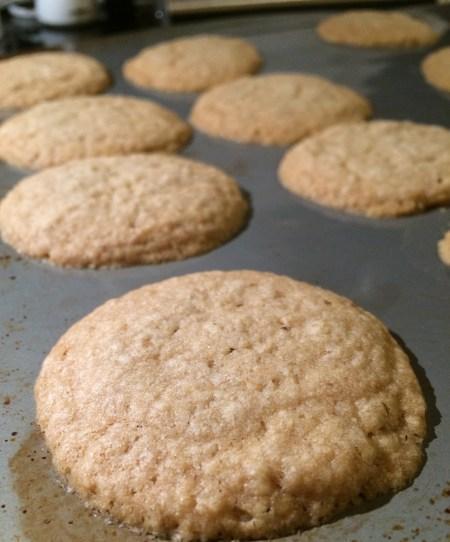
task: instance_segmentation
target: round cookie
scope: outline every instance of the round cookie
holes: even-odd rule
[[[396,12],[386,12],[371,10],[356,10],[342,13],[328,17],[319,24],[317,31],[320,37],[324,40],[332,43],[363,47],[383,47],[400,48],[430,45],[438,39],[439,35],[429,24],[404,13]]]
[[[185,144],[191,136],[191,128],[173,112],[151,101],[128,97],[108,95],[106,96],[69,98],[40,104],[11,118],[0,126],[0,158],[16,166],[34,169],[49,167],[75,159],[106,155],[128,154],[161,150],[168,151],[175,151]]]
[[[162,43],[144,49],[135,57],[127,61],[123,68],[124,75],[131,82],[141,87],[174,92],[198,92],[219,84],[257,71],[262,63],[262,59],[254,46],[242,39],[212,35],[197,35],[190,37],[185,37]]]
[[[365,123],[349,123],[332,127],[300,143],[288,151],[279,166],[279,176],[283,185],[292,192],[317,203],[349,212],[374,217],[385,217],[409,214],[422,211],[426,208],[450,201],[450,131],[442,127],[405,122],[385,121],[372,121]]]
[[[329,125],[348,120],[361,120],[371,115],[371,107],[367,100],[352,90],[316,76],[292,73],[278,73],[244,78],[216,87],[200,96],[194,105],[191,115],[191,120],[195,127],[208,134],[239,142],[254,143],[265,145],[286,145],[297,141],[304,137]]]
[[[426,57],[422,63],[421,68],[424,76],[428,83],[443,91],[450,92],[450,47],[445,47],[433,52]]]
[[[95,59],[80,53],[66,52],[46,52],[42,53],[27,54],[0,61],[0,110],[15,110],[29,107],[41,102],[70,96],[98,94],[110,85],[110,78],[104,66]]]
[[[36,385],[37,417],[59,474],[90,505],[120,521],[158,535],[182,539],[257,539],[277,536],[322,523],[356,503],[406,486],[416,474],[422,462],[422,444],[425,434],[425,403],[408,358],[381,322],[346,299],[325,290],[281,276],[249,271],[199,273],[170,279],[131,292],[120,298],[109,301],[72,327],[59,341],[45,360]]]
[[[105,157],[75,161],[42,172],[27,178],[15,186],[0,203],[0,229],[3,239],[22,253],[35,258],[44,259],[62,266],[85,267],[120,266],[182,259],[211,250],[228,240],[242,228],[248,213],[248,206],[235,181],[216,168],[194,161],[168,155],[152,154],[121,157]]]
[[[438,252],[441,259],[443,263],[450,266],[450,231],[448,231],[445,235],[442,240],[439,241],[438,246]]]

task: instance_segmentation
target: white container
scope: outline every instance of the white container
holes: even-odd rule
[[[96,0],[35,0],[35,14],[38,21],[44,24],[56,26],[62,26],[82,24],[95,21],[97,17],[97,9]]]

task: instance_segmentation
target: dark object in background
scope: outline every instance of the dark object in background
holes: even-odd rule
[[[165,21],[165,5],[164,0],[103,0],[100,5],[104,20],[103,23],[108,31],[136,28],[148,26]]]
[[[129,28],[134,25],[136,18],[134,2],[133,1],[113,0],[104,0],[101,6],[103,14],[105,18],[104,23],[105,22],[109,29],[115,29]]]

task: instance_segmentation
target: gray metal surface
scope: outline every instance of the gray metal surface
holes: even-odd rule
[[[32,387],[44,356],[67,327],[103,301],[144,284],[175,275],[202,270],[251,268],[282,273],[326,287],[348,297],[382,319],[407,347],[428,402],[430,428],[424,468],[411,486],[393,497],[316,530],[295,537],[300,541],[443,541],[449,538],[449,504],[442,495],[449,491],[450,345],[450,270],[437,259],[436,243],[450,226],[449,208],[395,220],[372,220],[348,216],[309,204],[283,190],[276,180],[276,169],[284,149],[235,144],[197,134],[182,154],[215,164],[233,175],[250,196],[254,213],[247,229],[228,244],[208,254],[181,262],[116,270],[88,271],[63,270],[18,258],[12,249],[0,244],[0,542],[34,540],[23,536],[20,530],[20,504],[12,488],[8,462],[29,432],[34,414]],[[325,12],[298,12],[218,19],[81,42],[77,46],[108,64],[116,80],[111,91],[152,97],[186,116],[195,97],[146,93],[126,85],[120,73],[121,63],[144,45],[178,35],[208,31],[247,36],[259,47],[265,58],[264,71],[297,70],[320,74],[359,90],[373,101],[377,118],[407,119],[450,126],[450,98],[423,83],[418,64],[428,50],[393,52],[351,49],[323,44],[312,29]],[[22,173],[0,165],[0,197],[21,177]],[[450,43],[448,32],[438,45]],[[72,540],[63,534],[57,542]]]

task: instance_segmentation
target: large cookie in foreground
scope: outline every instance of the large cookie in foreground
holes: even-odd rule
[[[279,174],[282,184],[292,192],[317,203],[349,212],[374,217],[396,216],[420,212],[429,207],[450,202],[450,131],[442,127],[405,122],[387,121],[372,121],[365,123],[350,123],[332,127],[298,144],[287,152],[279,168]]]
[[[118,520],[161,536],[175,536],[182,539],[258,538],[278,536],[327,521],[354,503],[405,487],[417,473],[422,461],[422,444],[425,434],[425,403],[406,355],[381,322],[346,299],[325,290],[281,276],[251,271],[201,273],[177,277],[139,289],[109,301],[69,329],[46,358],[36,385],[37,419],[52,453],[55,468],[88,504]]]
[[[96,94],[102,92],[110,83],[110,78],[104,66],[93,58],[79,53],[69,52],[45,52],[41,53],[26,54],[0,61],[0,110],[14,110],[29,107],[41,102],[71,96]]]
[[[0,126],[0,158],[11,164],[21,167],[36,169],[58,165],[71,160],[97,156],[105,156],[157,151],[175,151],[184,145],[191,136],[191,129],[177,114],[153,102],[125,96],[109,95],[105,96],[71,98],[43,103],[13,117]]]
[[[397,12],[387,12],[372,10],[355,10],[330,16],[319,24],[317,31],[321,38],[332,43],[363,47],[379,47],[400,48],[431,45],[438,39],[439,35],[427,22],[420,20],[405,13]]]
[[[286,145],[293,143],[314,132],[339,122],[365,119],[371,115],[371,106],[367,100],[352,90],[317,76],[294,73],[277,73],[242,78],[216,87],[200,96],[194,105],[191,115],[191,120],[195,127],[210,135],[241,142],[269,145]]]
[[[43,171],[22,181],[14,187],[0,203],[0,229],[3,240],[14,246],[19,252],[35,258],[44,259],[59,265],[81,267],[122,266],[182,259],[209,251],[230,239],[243,227],[248,213],[248,206],[235,181],[217,168],[198,162],[169,155],[151,154],[119,157],[104,157],[76,161]]]
[[[124,64],[123,71],[126,78],[133,83],[141,87],[172,92],[197,92],[257,71],[261,64],[262,60],[256,48],[247,41],[237,38],[214,35],[195,35],[160,43],[144,49],[135,57],[129,60]]]

